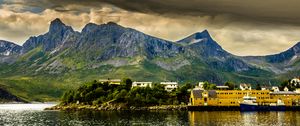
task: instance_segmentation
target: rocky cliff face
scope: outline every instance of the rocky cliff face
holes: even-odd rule
[[[20,54],[22,47],[23,46],[20,46],[11,42],[0,40],[0,63],[14,63],[17,59]]]
[[[72,41],[76,41],[78,33],[73,30],[70,26],[67,26],[63,23],[62,23],[60,19],[56,19],[50,23],[49,31],[46,34],[35,37],[30,37],[23,45],[22,54],[24,54],[31,50],[40,46],[42,47],[43,51],[55,51],[60,49],[60,47],[66,43]]]
[[[218,43],[213,40],[207,30],[202,31],[204,32],[199,32],[185,38],[177,42],[188,48],[192,50],[196,53],[197,56],[201,56],[206,58],[209,57],[215,57],[221,59],[232,56],[231,55],[231,54],[222,49],[222,48]]]
[[[300,42],[298,42],[298,43],[289,49],[281,53],[273,55],[266,56],[267,61],[271,63],[281,63],[285,61],[289,61],[298,59],[300,56]]]
[[[135,30],[129,28],[125,28],[115,23],[109,22],[110,23],[99,25],[93,24],[89,24],[85,26],[81,33],[80,37],[76,43],[76,49],[87,49],[91,52],[97,52],[97,50],[103,51],[95,58],[100,61],[107,60],[112,58],[121,57],[127,57],[144,56],[148,58],[153,58],[157,56],[166,58],[174,56],[178,53],[183,51],[181,47],[177,46],[171,42],[167,41],[147,35]]]
[[[21,48],[22,50],[22,46],[20,46],[11,42],[0,40],[0,56],[7,56],[16,55],[20,54]]]
[[[300,42],[295,45],[287,50],[278,54],[263,56],[257,56],[243,57],[243,60],[249,64],[259,67],[266,70],[271,71],[277,74],[284,74],[286,73],[295,71],[300,70]]]

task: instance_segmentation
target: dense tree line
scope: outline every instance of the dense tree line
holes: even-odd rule
[[[153,84],[152,88],[148,87],[142,88],[139,87],[131,88],[132,82],[130,79],[123,79],[121,85],[115,85],[111,84],[111,85],[106,82],[102,83],[95,81],[85,84],[81,86],[76,90],[72,90],[65,92],[62,98],[62,104],[78,103],[82,104],[99,105],[105,103],[124,103],[130,106],[143,106],[164,105],[170,105],[187,104],[189,99],[190,94],[189,89],[191,89],[194,87],[190,84],[186,84],[175,90],[171,92],[165,91],[164,85],[157,84]]]
[[[213,90],[217,89],[216,84],[210,83],[206,81],[205,81],[203,85],[203,88],[206,90]]]

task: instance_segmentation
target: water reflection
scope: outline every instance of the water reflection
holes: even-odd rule
[[[231,126],[235,125],[239,126],[266,125],[278,125],[282,126],[289,125],[300,125],[300,112],[294,112],[290,111],[286,112],[250,112],[228,111],[199,112],[195,111],[194,112],[180,111],[103,111],[99,112],[93,111],[64,112],[58,111],[43,111],[41,106],[33,105],[34,106],[27,105],[23,106],[13,105],[0,105],[0,125],[32,125],[45,126],[50,125],[79,126],[102,125],[146,125],[151,126],[155,125],[162,126],[168,125],[177,126],[188,125],[203,126],[213,126],[218,125]]]
[[[150,126],[157,125],[189,125],[188,116],[188,112],[181,112],[159,111],[137,111],[133,112],[129,111],[104,111],[100,112],[90,111],[66,112],[56,111],[31,111],[33,110],[23,111],[0,110],[0,125],[34,125],[43,126],[50,125],[79,126],[103,125],[146,125]]]
[[[46,108],[51,107],[57,105],[54,103],[50,103],[52,104],[0,104],[0,111],[3,110],[19,111],[25,111],[34,110],[41,111],[45,109]]]
[[[300,120],[300,112],[286,111],[288,112],[250,112],[230,111],[215,111],[213,112],[189,112],[189,116],[190,124],[193,125],[220,125],[229,126],[236,125],[240,126],[242,125],[246,126],[261,125],[274,125],[279,126],[277,125],[283,126],[288,125],[286,126],[295,125],[300,125],[299,118]]]

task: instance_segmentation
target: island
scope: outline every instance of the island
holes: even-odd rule
[[[110,79],[106,80],[95,80],[91,82],[86,83],[78,88],[74,90],[70,90],[64,93],[61,99],[61,103],[59,105],[46,109],[49,110],[187,110],[187,105],[189,101],[190,91],[193,88],[191,84],[186,84],[182,86],[177,86],[171,82],[174,86],[174,90],[170,90],[166,85],[169,82],[163,82],[160,84],[145,82],[134,82],[130,79],[117,80]]]

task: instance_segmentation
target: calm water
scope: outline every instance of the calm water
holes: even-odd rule
[[[44,111],[42,110],[46,107],[52,106],[54,104],[20,104],[16,105],[9,104],[5,105],[0,105],[0,125],[9,125],[40,126],[51,125],[49,126],[58,125],[64,125],[79,126],[84,125],[88,126],[93,125],[147,125],[151,126],[158,125],[158,126],[163,125],[207,125],[211,126],[218,125],[230,125],[228,126],[236,125],[238,126],[245,125],[249,126],[254,125],[260,125],[267,126],[271,125],[278,126],[286,125],[288,126],[292,125],[293,126],[300,125],[300,112],[247,112],[245,113],[237,111],[211,112],[178,112],[162,111],[152,112],[138,111],[134,112],[124,111],[118,112],[116,111],[98,112],[85,111],[77,112]]]

